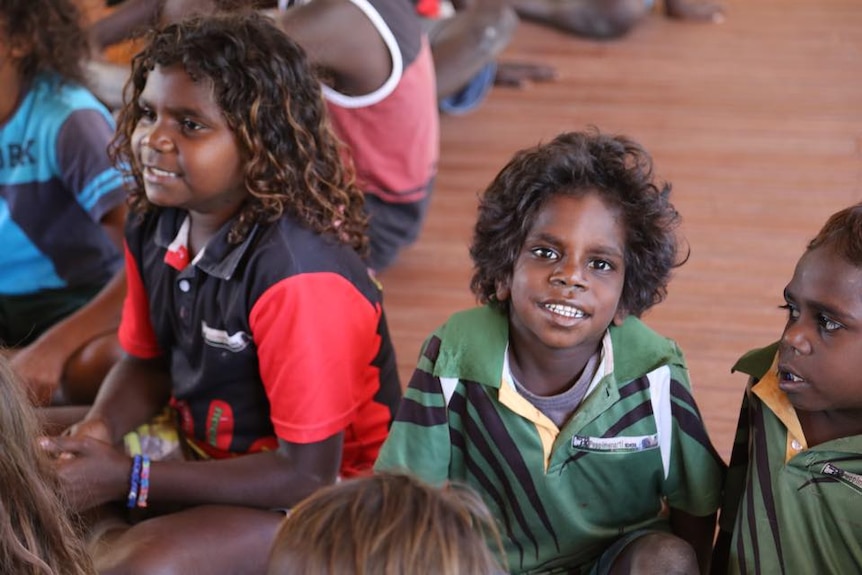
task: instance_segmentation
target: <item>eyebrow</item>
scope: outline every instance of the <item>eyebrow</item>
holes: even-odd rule
[[[807,306],[819,312],[843,321],[850,320],[857,320],[856,316],[847,313],[822,302],[815,300],[805,300],[803,303]],[[798,298],[794,297],[792,293],[789,289],[785,288],[783,293],[785,301],[790,301],[798,304],[799,302]]]
[[[173,117],[189,117],[206,120],[210,117],[205,114],[199,109],[195,109],[187,107],[168,107],[167,110],[168,114]],[[140,108],[146,108],[153,109],[153,106],[147,98],[142,96],[137,99],[137,106]]]

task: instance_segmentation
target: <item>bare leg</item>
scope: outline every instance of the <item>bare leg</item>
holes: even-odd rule
[[[459,91],[486,65],[494,60],[499,53],[508,45],[517,26],[517,17],[512,9],[500,0],[479,0],[450,18],[440,22],[433,30],[429,38],[436,67],[437,93],[438,99],[447,97]]]
[[[66,363],[60,388],[52,401],[52,405],[88,405],[92,403],[101,384],[108,372],[122,356],[123,351],[119,344],[116,333],[110,333],[93,339],[73,354]]]
[[[90,406],[65,406],[61,407],[44,407],[35,409],[41,423],[42,431],[47,435],[58,435],[76,423],[82,420],[88,411]]]
[[[519,16],[524,19],[547,25],[578,36],[600,39],[617,38],[626,34],[632,29],[650,12],[650,8],[644,0],[513,0],[512,4]]]
[[[97,540],[91,541],[90,547],[98,572],[103,575],[186,575],[190,573],[217,573],[227,575],[253,575],[265,573],[269,551],[284,515],[278,512],[241,507],[211,505],[196,507],[146,520],[126,528],[103,524]]]
[[[623,574],[638,575],[698,575],[700,571],[694,549],[684,540],[669,533],[652,533],[637,539],[627,546],[614,563],[610,571],[611,575]]]

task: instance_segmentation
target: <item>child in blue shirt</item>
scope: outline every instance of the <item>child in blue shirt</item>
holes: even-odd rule
[[[79,22],[80,14],[72,0],[8,0],[0,4],[0,217],[0,270],[0,345],[9,348],[13,366],[30,387],[32,399],[39,403],[90,403],[106,373],[121,354],[116,334],[125,286],[122,265],[122,233],[126,209],[121,173],[112,166],[106,150],[114,131],[114,121],[107,109],[82,85],[86,78],[81,65],[87,53],[87,40]]]

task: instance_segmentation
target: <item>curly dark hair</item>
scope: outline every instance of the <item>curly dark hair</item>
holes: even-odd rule
[[[196,81],[211,80],[214,97],[236,139],[243,162],[244,182],[248,195],[228,235],[228,242],[241,243],[255,223],[273,222],[287,212],[315,232],[331,235],[363,255],[367,252],[367,218],[363,208],[364,196],[356,184],[352,165],[343,161],[342,144],[332,132],[319,82],[303,50],[267,18],[250,10],[187,19],[151,32],[145,48],[133,58],[131,75],[125,89],[125,100],[118,119],[118,129],[109,151],[114,163],[128,175],[131,211],[138,213],[159,209],[147,200],[140,166],[132,151],[132,135],[143,113],[138,100],[154,67],[180,65]]]
[[[80,12],[74,0],[4,0],[0,6],[0,22],[11,46],[18,43],[28,47],[28,52],[17,66],[22,79],[27,82],[42,72],[54,72],[64,81],[70,81],[85,84],[84,60],[88,55],[87,37],[84,31]]]
[[[831,215],[827,221],[815,237],[808,243],[806,251],[810,251],[824,246],[832,248],[834,252],[853,265],[862,268],[862,202],[843,209]]]
[[[623,136],[609,136],[593,130],[560,134],[551,142],[518,152],[500,172],[481,197],[470,253],[475,267],[470,288],[480,301],[506,310],[509,303],[497,301],[495,294],[497,285],[510,279],[517,258],[542,206],[555,195],[582,196],[597,192],[606,204],[619,209],[625,232],[625,278],[619,308],[628,314],[638,316],[665,298],[672,268],[682,265],[687,257],[678,261],[678,248],[675,230],[681,218],[669,199],[671,185],[654,183],[652,158],[639,144]]]

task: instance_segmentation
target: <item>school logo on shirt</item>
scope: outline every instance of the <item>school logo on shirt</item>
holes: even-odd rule
[[[656,433],[651,435],[633,436],[599,437],[595,437],[576,435],[572,436],[572,447],[581,451],[598,452],[621,452],[625,453],[632,452],[637,452],[658,448],[658,437]]]
[[[234,352],[239,352],[245,349],[251,343],[252,339],[249,335],[242,331],[230,334],[226,331],[209,327],[206,322],[202,322],[202,335],[206,344],[216,347],[222,348]]]

